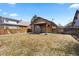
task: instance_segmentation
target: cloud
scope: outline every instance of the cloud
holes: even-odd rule
[[[1,9],[0,9],[1,12],[3,10]]]
[[[11,13],[11,14],[8,15],[14,17],[18,16],[19,15],[15,13]]]
[[[74,8],[78,9],[79,8],[79,4],[71,4],[69,8]]]
[[[9,5],[14,6],[17,4],[15,3],[8,3]]]
[[[7,12],[3,12],[3,15],[7,15],[8,13]]]

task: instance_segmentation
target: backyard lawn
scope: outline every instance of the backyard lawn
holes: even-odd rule
[[[69,35],[57,34],[50,34],[46,35],[42,34],[11,34],[7,35],[0,35],[0,55],[5,56],[54,56],[52,55],[56,56],[60,56],[64,55],[68,56],[75,55],[79,55],[79,42],[73,38],[73,37]]]

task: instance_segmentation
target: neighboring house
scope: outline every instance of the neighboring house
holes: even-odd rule
[[[32,19],[31,23],[32,33],[44,33],[55,32],[57,27],[57,25],[53,22],[48,20],[41,17],[34,16]]]
[[[69,28],[71,28],[72,27],[72,23],[74,22],[70,22],[64,27]]]
[[[79,10],[77,10],[74,17],[72,25],[75,31],[75,32],[79,33]]]
[[[63,27],[60,23],[57,27],[57,33],[63,33],[64,31],[64,25]]]
[[[64,33],[66,33],[70,34],[74,32],[74,29],[72,25],[73,22],[69,22],[65,27],[64,25]]]
[[[73,25],[72,23],[73,27],[77,28],[78,27],[79,29],[79,10],[76,11],[73,21]]]
[[[27,28],[29,24],[28,22],[22,20],[18,20],[10,18],[0,16],[0,35],[3,34],[7,34],[20,33],[26,33],[27,32]]]
[[[76,11],[73,21],[67,24],[64,29],[66,31],[64,32],[71,33],[78,33],[79,31],[79,10],[76,10]]]
[[[18,20],[5,17],[0,16],[0,29],[3,29],[1,28],[6,29],[15,29],[24,28],[22,27],[26,28],[27,27],[27,23],[25,24],[26,23],[21,20]]]

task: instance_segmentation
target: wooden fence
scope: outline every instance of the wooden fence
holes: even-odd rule
[[[27,29],[0,29],[0,35],[3,34],[9,34],[20,33],[26,33],[27,31]]]

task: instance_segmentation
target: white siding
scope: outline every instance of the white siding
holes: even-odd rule
[[[79,19],[76,19],[75,22],[74,27],[79,27]]]
[[[9,24],[17,24],[17,22],[15,21],[8,20],[8,22],[5,18],[4,21],[4,23]]]

